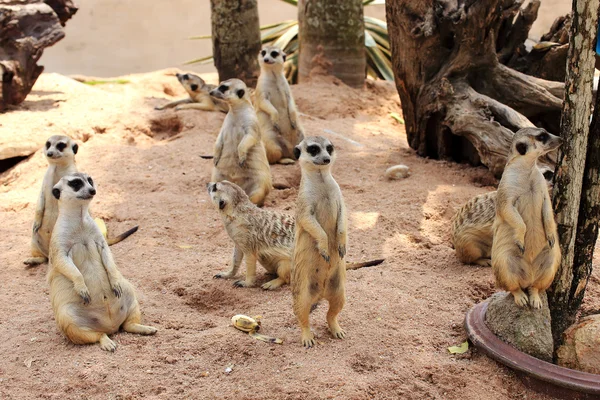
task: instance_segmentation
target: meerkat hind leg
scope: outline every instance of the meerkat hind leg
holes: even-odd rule
[[[329,303],[329,308],[327,314],[327,322],[332,336],[339,339],[343,339],[347,333],[340,327],[337,317],[343,308],[345,303],[345,291],[342,283],[334,277],[330,280],[328,289],[326,292],[325,297]]]
[[[481,258],[477,260],[476,259],[475,264],[479,265],[483,267],[491,267],[491,258]]]
[[[48,258],[44,257],[45,256],[41,256],[39,257],[32,257],[27,259],[23,262],[26,266],[31,267],[37,266],[48,262]]]
[[[141,313],[139,309],[139,304],[137,304],[133,310],[129,315],[126,320],[122,325],[123,330],[127,332],[132,333],[144,335],[153,335],[157,332],[157,328],[150,326],[140,324],[141,320]]]
[[[65,330],[65,334],[69,340],[76,344],[90,344],[99,343],[102,350],[114,352],[117,346],[105,333],[78,327],[74,322],[71,322]]]
[[[267,195],[267,190],[263,187],[259,187],[252,191],[249,195],[250,201],[255,204],[259,207],[261,207],[264,205],[264,201]]]
[[[311,297],[306,293],[299,292],[299,294],[294,296],[294,312],[301,328],[301,341],[304,347],[309,348],[313,347],[316,343],[314,335],[310,328],[309,321],[309,317],[313,302]]]
[[[289,282],[291,270],[291,266],[289,261],[280,261],[277,270],[276,278],[263,284],[262,288],[266,290],[272,290],[276,289]]]
[[[227,279],[232,278],[236,275],[244,256],[243,251],[236,246],[234,249],[232,259],[232,266],[229,270],[225,272],[217,273],[213,278],[222,279]]]
[[[290,158],[283,158],[279,160],[278,163],[284,165],[290,165],[295,163],[295,160],[294,160]]]

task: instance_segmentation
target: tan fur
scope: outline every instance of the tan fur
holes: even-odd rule
[[[239,186],[227,181],[209,183],[207,187],[211,200],[219,211],[227,232],[235,245],[231,267],[228,271],[217,274],[214,278],[231,278],[235,277],[244,257],[246,258],[247,271],[245,280],[236,281],[234,285],[240,287],[250,287],[254,285],[256,273],[256,261],[263,265],[268,273],[278,277],[262,285],[263,289],[272,290],[290,282],[290,269],[292,260],[295,234],[295,218],[284,213],[259,208],[251,202],[246,194]],[[357,263],[346,263],[346,269],[356,269],[378,265],[385,260],[380,259]]]
[[[301,340],[305,347],[311,347],[316,343],[309,325],[309,314],[312,306],[324,297],[329,303],[327,320],[331,334],[339,339],[344,338],[345,333],[338,323],[337,318],[345,303],[345,289],[346,271],[344,257],[346,253],[347,237],[347,219],[344,202],[339,186],[331,174],[331,166],[337,155],[328,139],[321,137],[306,137],[296,148],[296,154],[301,166],[302,176],[298,196],[296,214],[296,230],[292,269],[293,309],[302,330]]]
[[[293,164],[293,148],[304,139],[303,130],[298,119],[295,103],[288,83],[283,72],[283,68],[286,55],[281,49],[273,46],[266,46],[258,56],[261,72],[257,84],[254,103],[262,132],[262,139],[265,146],[269,163]]]
[[[250,102],[246,85],[240,79],[231,79],[221,83],[219,87],[211,92],[211,96],[226,100],[231,109],[226,116],[215,144],[214,155],[214,166],[211,180],[215,182],[226,180],[234,183],[243,188],[253,203],[262,206],[272,186],[270,169],[264,147],[261,141],[261,133],[255,111]]]
[[[175,110],[192,109],[197,109],[207,111],[215,111],[228,112],[228,106],[224,101],[217,99],[211,97],[209,93],[216,87],[210,84],[206,84],[202,78],[194,74],[189,73],[183,74],[176,73],[176,76],[181,85],[182,85],[190,97],[170,102],[162,106],[155,107],[156,110],[163,110],[167,108],[175,107]]]
[[[498,188],[496,204],[496,216],[493,227],[492,267],[498,286],[512,293],[516,303],[520,306],[530,305],[535,308],[541,308],[539,293],[545,291],[552,282],[560,261],[560,247],[557,242],[557,230],[548,189],[543,176],[536,164],[539,157],[557,148],[561,142],[560,138],[550,134],[539,128],[523,128],[515,134],[506,166]],[[526,288],[529,292],[529,297],[523,292]]]
[[[53,187],[53,194],[59,197],[59,214],[52,235],[50,247],[50,266],[47,279],[50,286],[50,297],[57,325],[69,340],[76,344],[86,344],[99,343],[103,350],[114,351],[117,345],[107,335],[117,332],[121,326],[127,332],[149,335],[156,333],[156,328],[140,325],[141,315],[134,288],[120,273],[117,268],[108,245],[100,230],[88,212],[89,203],[95,192],[92,179],[86,174],[76,173],[64,177]],[[76,190],[70,185],[77,181],[82,182],[82,187]]]

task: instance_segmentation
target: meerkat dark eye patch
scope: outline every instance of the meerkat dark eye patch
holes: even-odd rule
[[[554,176],[554,172],[549,170],[548,170],[543,173],[544,178],[548,181],[550,181],[552,180]]]
[[[50,141],[47,141],[45,145],[45,148],[48,149],[49,149],[51,145]]]
[[[326,147],[327,152],[331,155],[333,153],[334,149],[333,144],[332,146],[331,144]]]
[[[61,142],[56,145],[56,147],[57,149],[62,152],[67,146],[66,143],[62,142]]]
[[[211,191],[212,192],[216,192],[217,190],[217,186],[216,182],[213,186],[212,184]]]
[[[76,144],[75,143],[72,147],[73,153],[76,154],[77,154],[78,150],[78,145]]]
[[[59,189],[55,188],[52,191],[53,196],[57,199],[61,198],[60,197],[60,195],[61,191]]]
[[[297,147],[294,147],[293,152],[295,159],[299,159],[301,154],[301,150],[299,146],[295,146]]]
[[[277,51],[273,51],[270,53],[271,57],[276,58],[279,54]]]
[[[314,156],[320,153],[321,150],[319,146],[317,145],[311,145],[307,147],[307,152],[312,156]]]
[[[261,53],[262,56],[265,56],[266,54],[266,50],[262,50]]]
[[[191,90],[194,91],[196,91],[198,89],[198,85],[196,84],[192,84],[191,86]]]
[[[219,209],[221,209],[221,210],[225,207],[226,203],[224,200],[220,200],[219,203]]]
[[[540,134],[535,138],[539,141],[543,143],[546,143],[548,141],[549,137],[549,136],[546,132]]]
[[[189,75],[188,74],[184,74],[182,77],[182,79],[187,80],[189,79]]]
[[[89,184],[93,187],[94,185],[94,183],[91,177],[87,177],[89,178],[87,180]]]
[[[69,180],[68,184],[73,190],[77,192],[78,191],[84,186],[84,182],[80,179],[75,179],[70,181]]]
[[[240,99],[244,97],[245,94],[245,90],[241,89],[237,91],[237,94]]]
[[[228,86],[224,85],[220,85],[217,90],[221,92],[221,93],[225,93],[228,89]]]
[[[525,143],[520,142],[522,143],[516,143],[516,150],[520,153],[518,154],[524,155],[526,154],[528,149],[528,145]]]

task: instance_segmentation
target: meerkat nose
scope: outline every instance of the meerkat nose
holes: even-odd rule
[[[50,151],[46,153],[47,157],[53,157],[54,153]]]
[[[89,193],[93,196],[96,194],[96,190],[93,188],[92,187],[89,191]]]
[[[330,159],[328,158],[326,158],[323,160],[324,164],[329,164],[330,163]]]

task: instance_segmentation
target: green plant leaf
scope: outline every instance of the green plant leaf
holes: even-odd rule
[[[377,47],[377,44],[373,37],[370,33],[365,30],[365,46],[370,47]]]
[[[468,341],[466,341],[460,344],[460,345],[448,347],[448,351],[452,354],[463,354],[467,352],[469,348],[469,344]]]
[[[211,55],[188,61],[183,64],[186,65],[195,64],[199,64],[201,65],[210,63],[213,59],[213,56]]]
[[[203,35],[199,36],[194,36],[187,38],[190,40],[208,39],[210,39],[212,38],[212,35]]]
[[[84,84],[92,86],[106,84],[126,84],[131,82],[128,80],[122,79],[118,79],[116,80],[95,80],[83,81]]]
[[[390,116],[391,117],[401,124],[405,124],[405,123],[404,119],[397,113],[393,112],[389,114]]]
[[[273,43],[273,46],[280,47],[278,48],[284,49],[289,45],[291,41],[297,38],[298,32],[298,24],[297,24],[293,26],[292,26],[280,37]]]
[[[394,79],[391,63],[383,53],[378,47],[367,47],[367,62],[371,62],[374,68],[382,78],[389,81],[393,81]]]

